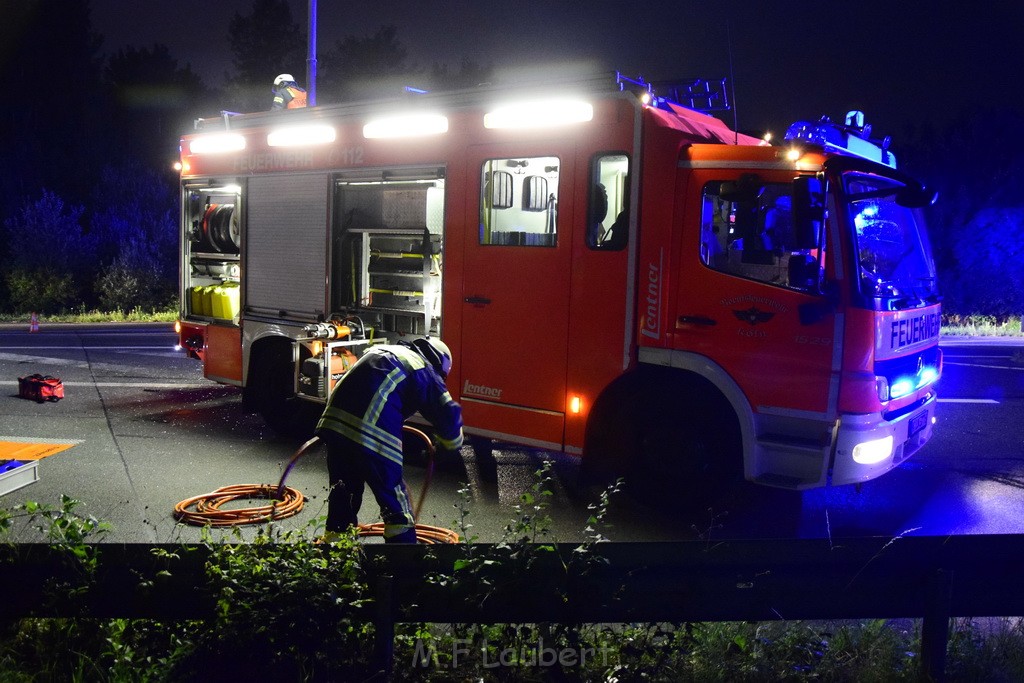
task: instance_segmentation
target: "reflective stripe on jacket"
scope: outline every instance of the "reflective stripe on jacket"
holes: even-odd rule
[[[372,346],[342,377],[333,390],[326,408],[317,426],[317,432],[329,430],[354,442],[369,451],[401,465],[403,461],[401,431],[405,420],[418,411],[438,431],[438,440],[442,448],[455,450],[463,443],[461,408],[451,397],[440,375],[411,347],[400,344]]]
[[[307,106],[307,95],[306,91],[296,85],[291,85],[275,88],[272,109],[276,110],[285,109],[303,108]]]

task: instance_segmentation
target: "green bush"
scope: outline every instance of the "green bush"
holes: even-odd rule
[[[5,274],[4,279],[9,295],[11,309],[13,313],[23,314],[32,312],[49,314],[64,312],[72,307],[80,301],[79,291],[71,274],[66,273],[62,274],[51,268],[43,268],[34,270],[16,269]]]
[[[96,288],[100,306],[107,310],[159,309],[168,306],[176,294],[173,283],[169,283],[161,276],[160,269],[144,259],[133,259],[123,253],[101,275],[96,284]]]
[[[312,681],[375,680],[372,627],[365,606],[372,599],[364,571],[367,561],[354,534],[328,545],[310,540],[323,526],[318,518],[302,529],[282,532],[271,523],[246,542],[236,530],[217,541],[207,532],[206,589],[216,602],[215,616],[203,621],[166,622],[122,619],[26,619],[0,626],[0,681],[100,681],[265,680]],[[920,632],[916,621],[779,622],[586,624],[397,624],[394,645],[394,680],[423,681],[479,680],[498,681],[597,680],[634,681],[919,681]],[[425,582],[485,601],[493,589],[498,564],[514,571],[552,552],[546,511],[550,473],[545,467],[515,507],[516,515],[497,544],[482,547],[470,542],[467,558],[448,570],[423,577]],[[947,662],[949,680],[1022,680],[1024,676],[1024,628],[1018,620],[960,621],[952,623]],[[0,533],[19,522],[35,526],[43,538],[64,551],[79,583],[52,585],[54,598],[85,597],[97,569],[93,540],[106,529],[94,519],[74,512],[77,501],[64,497],[58,509],[30,502],[0,513]],[[586,538],[568,562],[584,572],[593,558],[590,548],[604,540],[599,530],[609,501],[604,495],[587,523]],[[139,574],[139,587],[157,591],[169,564],[157,562],[152,574]],[[466,535],[470,528],[464,503],[455,524]],[[177,553],[157,549],[156,558],[177,559]]]
[[[81,283],[90,281],[95,252],[95,240],[85,234],[82,224],[83,207],[68,205],[55,193],[43,189],[39,199],[26,202],[19,212],[5,221],[3,235],[6,249],[4,281],[10,306],[16,312],[60,312],[80,303],[82,299]]]

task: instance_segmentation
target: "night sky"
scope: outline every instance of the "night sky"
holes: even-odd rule
[[[724,2],[541,2],[530,0],[500,3],[476,0],[389,0],[374,2],[319,0],[319,42],[321,53],[344,36],[370,37],[382,25],[393,25],[412,62],[427,67],[436,62],[456,69],[463,58],[494,66],[499,79],[506,70],[519,78],[565,72],[620,71],[652,80],[695,77],[716,78],[734,76],[739,128],[780,132],[792,121],[829,115],[839,120],[848,109],[864,109],[877,134],[899,136],[909,125],[927,121],[941,128],[959,116],[985,106],[1024,109],[1021,79],[1024,66],[1024,2],[979,3],[911,0],[816,2],[771,0]],[[104,36],[103,51],[165,43],[181,64],[189,63],[208,85],[219,86],[232,67],[226,27],[234,12],[249,13],[252,0],[145,2],[134,0],[92,0],[93,29]],[[305,30],[307,1],[292,0],[293,17]],[[281,66],[304,81],[305,63]],[[721,116],[732,125],[732,113]]]

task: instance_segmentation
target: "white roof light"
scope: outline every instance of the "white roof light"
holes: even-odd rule
[[[589,121],[593,119],[593,105],[584,101],[565,99],[549,99],[506,104],[493,109],[484,116],[484,126],[489,129],[502,128],[541,128]]]
[[[289,126],[273,130],[267,136],[267,144],[272,147],[288,147],[326,144],[336,141],[336,129],[328,124],[308,124]]]
[[[189,149],[192,154],[210,154],[223,153],[243,150],[246,146],[246,141],[243,135],[236,133],[210,133],[193,138],[189,143]]]
[[[373,120],[364,125],[363,134],[366,139],[417,137],[442,134],[448,132],[449,122],[445,115],[416,113],[388,116]]]

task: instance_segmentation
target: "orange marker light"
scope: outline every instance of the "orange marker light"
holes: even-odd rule
[[[572,396],[570,400],[570,406],[569,406],[571,414],[579,414],[582,408],[582,404],[581,397],[577,396]]]

